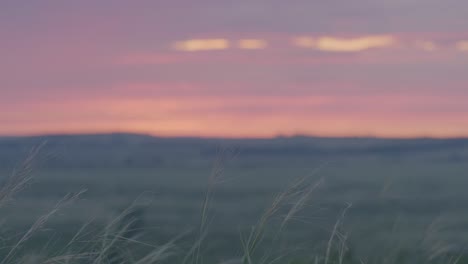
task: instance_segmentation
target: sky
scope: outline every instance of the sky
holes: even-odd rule
[[[468,1],[460,0],[339,0],[196,0],[100,0],[61,1],[57,0],[28,1],[2,0],[0,4],[0,135],[23,135],[125,132],[169,136],[232,137],[271,137],[283,135],[410,137],[468,137],[468,20],[466,16]]]

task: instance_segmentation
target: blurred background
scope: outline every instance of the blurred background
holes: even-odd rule
[[[51,218],[25,249],[40,254],[47,248],[58,248],[76,234],[86,222],[92,228],[102,228],[130,206],[132,231],[122,235],[159,245],[182,235],[181,251],[185,253],[199,236],[200,222],[206,223],[207,234],[202,249],[207,263],[239,257],[243,253],[242,242],[278,195],[302,178],[300,191],[293,193],[272,218],[262,247],[303,259],[324,251],[332,234],[345,241],[356,260],[365,261],[384,255],[435,256],[465,251],[468,228],[467,195],[468,141],[468,37],[467,2],[451,0],[312,1],[308,0],[278,1],[173,0],[169,1],[15,1],[5,0],[0,3],[0,171],[3,182],[24,169],[22,162],[33,148],[45,144],[27,169],[35,177],[13,200],[2,208],[2,253],[10,242],[68,193],[87,190],[80,198]],[[209,198],[207,215],[203,214],[204,199]]]

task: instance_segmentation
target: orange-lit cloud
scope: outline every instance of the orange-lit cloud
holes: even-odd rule
[[[316,38],[308,37],[296,37],[291,39],[291,43],[293,47],[310,48],[328,52],[357,52],[375,48],[380,48],[389,47],[396,43],[395,37],[388,35],[372,35],[370,36],[363,36],[351,38],[343,38],[331,36],[324,36]],[[231,44],[229,40],[221,38],[216,38],[212,39],[193,39],[175,42],[171,47],[175,50],[192,52],[197,51],[225,50],[231,47]],[[268,41],[263,39],[258,39],[241,39],[237,40],[237,46],[241,49],[252,49],[250,50],[264,49],[268,47]]]
[[[295,46],[306,48],[316,48],[316,44],[317,44],[315,39],[310,37],[297,37],[292,39],[292,45]]]
[[[323,37],[319,38],[316,45],[318,49],[323,51],[338,52],[355,52],[362,51],[375,48],[379,48],[388,47],[394,44],[396,41],[393,36],[387,35],[383,35],[381,36],[369,36],[354,38],[347,38]]]
[[[267,41],[262,39],[242,39],[238,41],[238,47],[241,49],[253,50],[262,49],[266,48],[268,45]]]
[[[193,39],[182,41],[175,42],[173,45],[174,50],[191,52],[198,51],[222,50],[224,50],[230,48],[230,44],[229,40],[221,38],[218,38],[214,39]]]
[[[389,47],[396,43],[396,39],[390,35],[377,35],[373,36],[366,36],[351,38],[342,38],[330,36],[325,36],[317,38],[305,37],[298,37],[292,39],[292,45],[303,48],[310,48],[328,52],[357,52],[375,48],[380,48]]]
[[[461,40],[456,43],[456,47],[459,51],[468,52],[468,40]]]
[[[431,41],[419,41],[415,43],[415,47],[419,49],[421,49],[425,51],[432,52],[432,51],[436,51],[438,48],[437,44]]]

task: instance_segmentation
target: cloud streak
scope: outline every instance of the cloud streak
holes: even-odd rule
[[[261,49],[265,49],[268,45],[267,41],[262,39],[240,39],[238,42],[238,46],[240,49],[255,50]]]
[[[415,43],[415,47],[422,50],[429,52],[432,52],[437,50],[438,48],[437,44],[431,41],[419,41]]]
[[[193,52],[198,51],[225,50],[229,48],[231,44],[230,44],[229,40],[221,38],[217,38],[215,39],[193,39],[181,41],[178,41],[173,44],[173,48],[176,50],[181,51]]]
[[[171,46],[171,50],[191,52],[202,51],[215,51],[233,49],[260,50],[269,48],[274,50],[301,49],[309,49],[324,52],[353,53],[375,49],[396,48],[403,46],[412,48],[416,50],[435,51],[440,49],[445,46],[447,41],[443,38],[437,39],[420,39],[416,34],[411,38],[390,34],[382,35],[367,35],[350,37],[332,36],[305,36],[293,37],[285,35],[280,39],[276,38],[274,42],[261,38],[243,38],[231,40],[223,38],[203,39],[193,39],[174,42]],[[461,51],[468,51],[468,40],[453,39],[452,42],[456,50]]]
[[[468,52],[468,40],[461,40],[463,41],[458,41],[456,44],[456,48],[460,51],[464,52]]]
[[[299,39],[299,44],[302,44],[308,47],[314,48],[321,51],[332,52],[358,52],[376,48],[382,48],[389,47],[396,43],[395,37],[388,35],[384,35],[382,36],[366,36],[354,38],[341,38],[326,36],[318,38],[315,42],[311,39]]]

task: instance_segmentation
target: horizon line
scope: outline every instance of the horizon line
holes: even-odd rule
[[[232,140],[271,140],[285,138],[312,138],[335,139],[372,139],[395,140],[410,140],[425,139],[440,140],[463,139],[468,139],[468,135],[464,136],[432,136],[428,135],[412,136],[389,136],[367,135],[330,135],[308,134],[303,133],[291,134],[279,134],[271,136],[214,136],[192,135],[175,135],[171,136],[167,135],[160,135],[148,133],[117,131],[111,131],[109,132],[88,132],[66,133],[42,133],[20,134],[15,135],[11,134],[0,135],[0,139],[11,138],[29,138],[52,137],[69,136],[67,137],[88,136],[102,136],[123,135],[147,137],[165,139],[209,139]]]

